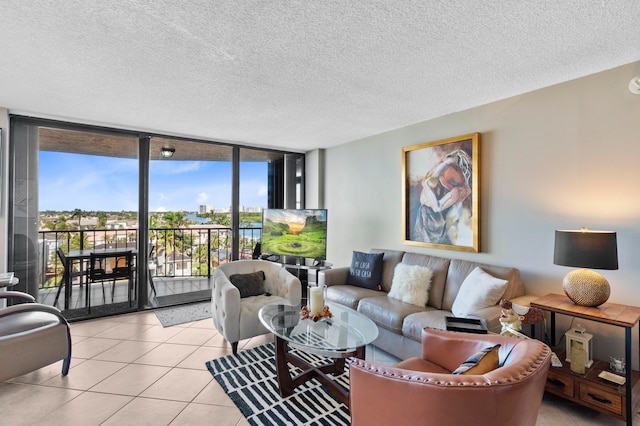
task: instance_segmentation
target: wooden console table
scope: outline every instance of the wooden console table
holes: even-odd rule
[[[640,321],[640,308],[620,304],[606,303],[597,307],[587,307],[576,305],[566,295],[554,294],[548,294],[531,302],[531,306],[550,312],[550,337],[552,346],[556,345],[555,315],[560,314],[625,328],[625,341],[626,383],[622,386],[600,379],[597,375],[603,370],[608,370],[608,362],[594,360],[594,365],[583,375],[573,373],[566,365],[561,368],[551,367],[546,388],[550,392],[583,405],[626,421],[627,425],[633,425],[633,408],[639,395],[640,375],[639,371],[632,371],[632,329]],[[563,361],[564,357],[564,350],[555,348],[557,354]]]

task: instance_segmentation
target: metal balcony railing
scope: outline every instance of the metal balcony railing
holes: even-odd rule
[[[149,230],[151,252],[149,258],[149,273],[156,277],[210,277],[217,265],[229,262],[232,258],[232,229],[227,227],[190,227],[188,228],[153,228]],[[50,231],[39,231],[38,259],[39,277],[39,288],[46,289],[56,288],[62,284],[64,268],[57,255],[57,249],[61,247],[65,254],[74,249],[137,247],[138,231],[135,227],[127,229],[105,229]],[[240,229],[240,239],[238,259],[251,258],[254,246],[261,236],[261,228],[246,227]]]

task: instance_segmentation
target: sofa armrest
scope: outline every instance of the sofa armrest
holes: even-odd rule
[[[318,277],[318,284],[327,286],[338,285],[345,285],[347,282],[347,278],[349,273],[350,267],[341,267],[339,268],[329,269],[320,271]]]
[[[502,313],[502,309],[499,305],[495,305],[487,308],[482,309],[471,314],[472,317],[483,318],[486,322],[488,331],[499,334],[501,330],[501,323],[498,321]]]

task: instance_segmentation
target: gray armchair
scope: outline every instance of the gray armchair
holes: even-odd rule
[[[0,369],[0,382],[31,372],[63,359],[62,376],[67,375],[69,370],[71,358],[71,337],[68,323],[57,308],[37,303],[31,295],[19,292],[8,291],[0,293],[0,299],[19,299],[30,303],[18,304],[0,309],[0,352],[1,356]]]
[[[267,261],[257,260],[240,260],[218,266],[213,275],[212,300],[212,313],[214,325],[219,332],[232,346],[232,353],[237,354],[238,341],[269,333],[259,320],[258,313],[263,306],[269,303],[278,302],[294,304],[300,304],[302,291],[300,280],[279,264]],[[244,274],[253,273],[259,271],[264,272],[264,291],[270,295],[262,294],[241,298],[239,289],[230,282],[229,277],[233,274]]]

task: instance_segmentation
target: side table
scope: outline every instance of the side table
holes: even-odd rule
[[[637,398],[640,381],[640,373],[632,370],[632,329],[640,320],[640,308],[620,304],[606,303],[597,307],[587,307],[576,305],[566,295],[554,294],[548,294],[531,302],[531,306],[550,312],[550,337],[552,346],[556,345],[555,315],[560,314],[625,328],[625,359],[627,366],[625,375],[626,381],[624,386],[615,385],[597,377],[598,372],[607,369],[608,364],[601,361],[594,360],[594,365],[583,375],[572,373],[569,368],[564,367],[559,369],[552,367],[549,374],[547,390],[551,392],[581,404],[626,421],[629,426],[633,424],[634,391]],[[560,391],[554,387],[555,384],[561,385]],[[560,349],[555,348],[556,352],[560,357]]]

